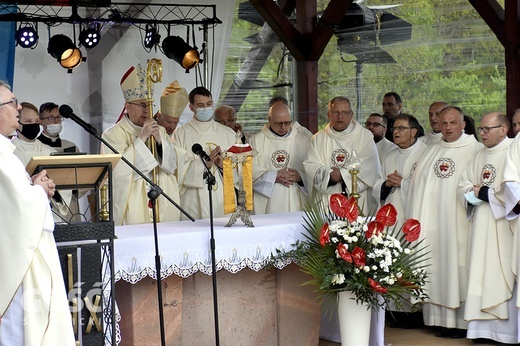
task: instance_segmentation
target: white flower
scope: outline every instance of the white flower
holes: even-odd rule
[[[376,271],[378,268],[376,265],[373,265],[372,268],[372,270]]]
[[[410,254],[411,252],[411,250],[407,248],[405,248],[404,251],[405,254]]]
[[[340,242],[339,241],[337,237],[331,237],[331,242],[336,243]]]
[[[370,271],[370,267],[368,266],[364,266],[363,269],[364,272],[369,272]]]
[[[345,282],[345,278],[344,274],[335,274],[332,279],[331,283],[336,285],[340,285],[344,283]]]

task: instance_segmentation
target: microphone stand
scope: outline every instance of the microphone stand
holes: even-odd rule
[[[174,201],[156,184],[122,155],[120,159],[124,162],[134,171],[148,183],[151,187],[147,195],[150,198],[152,206],[152,214],[154,233],[155,257],[156,276],[160,324],[161,341],[161,345],[165,346],[165,334],[164,317],[162,292],[161,275],[161,269],[157,227],[157,216],[155,210],[156,199],[161,195],[165,198],[187,217],[192,221],[196,220]],[[91,125],[78,118],[80,121],[75,121],[79,125],[110,149],[114,154],[120,154],[117,150],[99,135],[98,131]],[[210,202],[211,200],[211,191],[210,193]]]
[[[215,184],[215,177],[210,170],[207,165],[205,160],[199,155],[204,166],[205,170],[203,177],[205,178],[208,189],[209,196],[210,226],[210,249],[212,261],[212,280],[213,294],[214,310],[215,332],[216,345],[219,346],[220,345],[219,336],[218,313],[217,291],[216,268],[215,241],[214,235],[213,212],[212,189]]]

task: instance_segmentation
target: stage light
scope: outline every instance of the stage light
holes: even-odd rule
[[[160,36],[157,31],[157,28],[153,26],[147,24],[146,27],[145,35],[143,43],[145,48],[150,49],[160,42]]]
[[[69,70],[68,72],[80,65],[84,59],[82,56],[81,52],[75,45],[70,38],[62,34],[58,34],[50,38],[48,46],[48,53],[53,57],[59,62],[61,66]]]
[[[26,23],[24,27],[22,23],[16,32],[15,37],[17,44],[23,48],[34,48],[38,42],[39,37],[36,29],[37,29],[35,24]]]
[[[89,28],[80,32],[79,39],[80,44],[82,45],[88,50],[97,46],[100,40],[101,36],[99,31],[95,28]]]
[[[172,59],[178,63],[184,68],[185,68],[187,73],[191,69],[195,67],[200,61],[200,56],[198,51],[194,48],[188,45],[181,37],[177,36],[169,36],[163,40],[162,44],[162,48],[163,52],[168,58]]]

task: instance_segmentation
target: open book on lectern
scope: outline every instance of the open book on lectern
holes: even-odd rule
[[[42,170],[46,170],[48,175],[54,182],[58,189],[65,189],[86,188],[98,186],[105,177],[109,165],[113,169],[121,159],[121,154],[98,154],[94,155],[80,155],[36,156],[31,159],[26,167],[27,172],[32,176]]]

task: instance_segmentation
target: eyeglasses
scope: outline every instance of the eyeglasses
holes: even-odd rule
[[[292,121],[285,121],[281,122],[273,122],[274,125],[282,127],[283,126],[288,126],[292,124]]]
[[[12,103],[13,103],[15,108],[18,108],[19,102],[18,104],[18,99],[16,98],[14,98],[9,101],[2,103],[0,103],[0,106],[6,105]]]
[[[50,117],[43,117],[40,119],[45,121],[52,122],[60,122],[64,119],[63,118],[62,116],[56,116],[58,117],[52,116],[48,116]]]
[[[489,133],[490,130],[496,128],[500,128],[504,126],[500,125],[497,125],[499,126],[485,127],[478,127],[477,129],[479,133],[483,133],[485,134]]]
[[[386,128],[386,126],[382,124],[375,122],[366,121],[365,123],[365,127],[370,127],[372,126],[378,128],[376,127],[381,127]]]
[[[331,115],[336,116],[338,116],[340,114],[343,116],[347,116],[352,113],[351,109],[350,111],[330,111]]]
[[[397,127],[393,127],[389,130],[394,131],[398,131],[400,132],[407,129],[412,129],[412,127],[398,126]]]
[[[126,102],[129,104],[137,106],[144,110],[145,108],[146,110],[149,106],[149,104],[145,103],[140,103]],[[153,105],[151,106],[156,106],[154,105]]]

